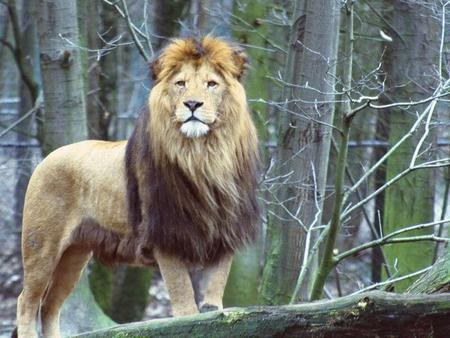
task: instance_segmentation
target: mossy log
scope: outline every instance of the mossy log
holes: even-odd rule
[[[358,337],[446,337],[450,331],[450,294],[426,295],[415,295],[395,294],[376,291],[330,300],[286,306],[266,306],[243,308],[234,308],[175,319],[162,319],[122,325],[79,335],[76,338],[171,337],[326,337],[330,336],[337,337],[351,336]]]

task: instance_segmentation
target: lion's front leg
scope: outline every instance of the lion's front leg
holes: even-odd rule
[[[203,292],[204,297],[202,302],[200,306],[200,312],[205,312],[223,309],[223,304],[222,302],[224,291],[227,281],[233,258],[234,256],[230,255],[221,259],[217,265],[212,266],[205,269],[205,278],[206,278]]]
[[[188,269],[184,263],[178,258],[171,256],[167,256],[155,249],[154,255],[158,264],[164,281],[168,291],[171,302],[173,315],[176,317],[190,315],[198,313],[198,309],[194,297],[194,293]]]

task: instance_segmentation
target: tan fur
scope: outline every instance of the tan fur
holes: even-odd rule
[[[245,92],[240,82],[247,63],[243,53],[228,43],[208,36],[199,42],[192,40],[175,40],[153,64],[156,84],[151,92],[148,105],[151,113],[140,118],[130,141],[117,142],[85,141],[59,148],[48,156],[35,170],[28,186],[24,208],[22,246],[24,270],[24,288],[19,298],[17,314],[18,336],[22,338],[37,338],[36,317],[41,305],[43,337],[59,338],[59,312],[62,304],[77,282],[82,270],[93,253],[108,263],[121,262],[139,265],[149,265],[156,259],[170,294],[174,315],[179,316],[198,312],[188,271],[192,264],[209,265],[211,283],[206,287],[205,302],[213,308],[222,308],[222,297],[234,251],[254,237],[257,208],[253,194],[256,180],[253,169],[257,160],[257,141],[255,129],[246,106]],[[189,218],[199,223],[182,225],[199,231],[191,236],[206,236],[208,244],[190,259],[184,258],[184,253],[153,239],[151,226],[154,214],[165,215],[164,211],[152,209],[147,191],[157,182],[146,163],[150,158],[152,165],[169,172],[172,166],[178,168],[173,173],[187,178],[196,201],[182,201],[185,197],[177,185],[163,195],[172,198],[168,203],[191,203],[194,214]],[[180,131],[186,116],[185,100],[195,100],[204,103],[196,112],[209,128],[208,133],[197,137],[188,137]],[[216,250],[211,259],[207,257],[211,250]],[[214,88],[207,84],[211,81],[218,84]],[[249,230],[241,225],[249,221]],[[179,240],[189,240],[189,233]],[[216,242],[224,247],[214,248]],[[138,183],[133,191],[133,180]],[[147,139],[152,140],[148,143],[141,143]],[[242,200],[249,196],[251,201]],[[181,87],[179,81],[186,81]]]

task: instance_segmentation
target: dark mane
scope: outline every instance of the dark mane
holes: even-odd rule
[[[257,154],[249,156],[249,161],[236,165],[239,169],[236,176],[240,199],[236,205],[230,197],[223,193],[211,181],[208,187],[213,191],[214,203],[205,199],[201,191],[183,171],[174,163],[167,160],[157,164],[151,151],[151,140],[146,129],[150,112],[142,112],[127,146],[125,159],[126,163],[128,215],[128,220],[135,233],[139,234],[141,251],[147,256],[148,251],[155,247],[164,253],[179,257],[185,261],[197,265],[206,265],[215,263],[223,256],[234,252],[255,239],[257,234],[259,210],[256,195]]]

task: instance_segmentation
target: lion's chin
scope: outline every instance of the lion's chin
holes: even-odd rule
[[[186,137],[190,138],[194,138],[203,136],[207,134],[208,133],[210,129],[208,125],[199,121],[189,121],[182,124],[180,130]]]

